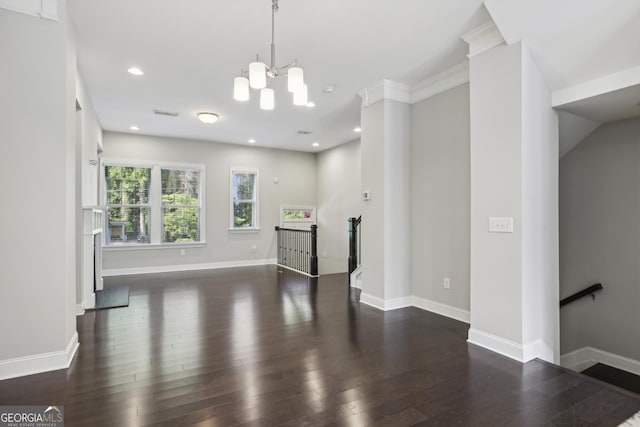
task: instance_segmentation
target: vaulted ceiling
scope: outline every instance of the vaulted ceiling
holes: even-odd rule
[[[487,10],[481,0],[356,0],[342,1],[280,0],[280,10],[276,16],[277,65],[284,65],[297,58],[304,70],[314,108],[294,107],[284,81],[275,81],[276,105],[274,112],[259,109],[257,91],[246,104],[233,100],[233,79],[257,54],[268,59],[271,31],[271,0],[182,0],[67,0],[77,33],[79,67],[104,130],[128,132],[131,125],[140,126],[139,133],[243,144],[253,137],[260,146],[316,152],[357,138],[352,129],[359,124],[360,102],[357,92],[385,78],[410,85],[465,61],[468,47],[459,36],[493,18],[508,43],[524,38],[553,90],[559,89],[640,64],[640,1],[631,0],[486,0]],[[209,126],[198,122],[195,113],[208,110],[221,114],[220,122]],[[126,70],[134,64],[146,71],[143,77],[132,77]],[[157,116],[153,109],[179,113],[178,117]],[[335,87],[333,93],[322,93],[327,86]],[[298,135],[299,130],[313,132],[309,135]],[[320,142],[318,149],[310,144]]]

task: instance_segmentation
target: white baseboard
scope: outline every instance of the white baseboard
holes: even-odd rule
[[[640,375],[640,361],[639,361],[591,347],[587,346],[572,352],[565,354],[561,356],[561,366],[577,371],[581,371],[597,363],[601,363],[622,370],[638,375]]]
[[[360,298],[360,302],[381,310],[386,311],[393,310],[401,308],[410,307],[411,305],[411,297],[403,297],[392,299],[385,300],[370,294],[361,293]]]
[[[368,305],[383,311],[385,310],[385,300],[375,296],[362,292],[360,295],[360,302]]]
[[[541,340],[537,340],[523,345],[470,327],[467,342],[477,345],[515,360],[522,363],[525,363],[534,359],[539,358],[553,363],[553,351]]]
[[[77,331],[72,337],[65,350],[10,359],[0,361],[0,380],[8,379],[50,371],[68,368],[76,354],[79,346]]]
[[[273,265],[277,263],[277,259],[258,259],[254,260],[248,260],[208,263],[192,264],[170,265],[155,266],[135,268],[105,269],[102,273],[103,277],[109,277],[127,275],[176,272],[202,270],[225,268],[254,266],[269,265]]]
[[[427,311],[447,317],[466,323],[470,323],[470,313],[469,311],[447,305],[419,297],[413,296],[412,301],[413,306]]]

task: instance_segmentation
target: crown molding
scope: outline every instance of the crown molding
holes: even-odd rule
[[[469,63],[466,61],[440,73],[414,85],[411,88],[411,103],[413,104],[429,98],[441,93],[445,92],[458,86],[469,82]]]
[[[364,90],[359,93],[359,94],[363,101],[363,108],[376,103],[384,99],[405,103],[411,103],[411,90],[410,86],[390,80],[385,79]]]
[[[505,42],[504,38],[493,21],[489,21],[473,30],[461,36],[461,37],[469,46],[469,52],[468,57],[470,58]]]
[[[58,19],[58,0],[0,0],[0,8],[10,10],[15,12],[37,17],[57,21]]]
[[[385,99],[409,104],[414,104],[461,85],[469,82],[469,66],[468,61],[466,61],[434,76],[428,78],[411,86],[389,80],[383,80],[360,92],[359,94],[363,101],[363,108]]]

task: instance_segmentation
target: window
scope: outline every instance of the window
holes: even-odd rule
[[[200,242],[200,208],[199,199],[200,177],[199,171],[195,170],[161,169],[162,187],[162,242]]]
[[[203,227],[202,221],[203,213],[203,185],[204,167],[192,165],[155,164],[141,165],[103,160],[104,197],[107,208],[105,242],[106,246],[127,246],[202,243]]]
[[[230,230],[254,230],[258,229],[258,169],[231,168],[230,183],[231,204],[230,221]]]
[[[136,243],[149,243],[149,220],[150,208],[149,199],[151,175],[151,169],[134,167],[118,166],[105,166],[105,172],[107,213],[106,218],[106,236],[107,242]]]

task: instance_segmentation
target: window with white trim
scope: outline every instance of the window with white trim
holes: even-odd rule
[[[232,167],[230,173],[230,230],[256,230],[259,228],[258,219],[258,170],[251,168],[242,168]]]
[[[199,165],[157,164],[104,160],[102,173],[105,204],[107,208],[105,219],[105,246],[134,246],[203,243],[203,221],[204,167]]]

